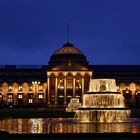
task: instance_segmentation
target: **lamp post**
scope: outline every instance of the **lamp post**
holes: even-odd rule
[[[37,103],[37,94],[38,92],[37,87],[40,83],[40,81],[32,81],[32,85],[34,86],[35,100],[36,105]]]

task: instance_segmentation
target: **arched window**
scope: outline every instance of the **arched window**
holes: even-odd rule
[[[58,89],[63,90],[64,88],[64,77],[62,73],[59,73],[58,78]]]
[[[71,73],[69,73],[66,77],[67,82],[66,83],[66,88],[68,89],[72,89],[73,87],[73,77]]]
[[[81,85],[82,81],[81,75],[82,74],[78,73],[75,78],[76,78],[75,88],[77,89],[81,89]]]

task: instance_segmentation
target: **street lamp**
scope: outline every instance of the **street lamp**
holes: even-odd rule
[[[32,81],[32,85],[33,84],[37,85],[40,84],[40,81]]]

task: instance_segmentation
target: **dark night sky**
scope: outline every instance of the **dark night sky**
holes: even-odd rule
[[[68,22],[70,25],[70,39],[73,44],[84,52],[88,59],[91,64],[140,64],[140,0],[0,0],[0,64],[47,64],[50,56],[57,48],[61,47],[66,40],[66,26]]]

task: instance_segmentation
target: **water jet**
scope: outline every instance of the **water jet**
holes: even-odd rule
[[[75,114],[75,118],[82,122],[101,122],[105,123],[114,122],[127,122],[129,119],[131,111],[130,112],[129,108],[125,107],[124,99],[123,95],[119,92],[118,93],[115,79],[92,79],[90,82],[89,91],[85,94],[83,96],[83,102],[82,107],[81,107],[77,109]]]

